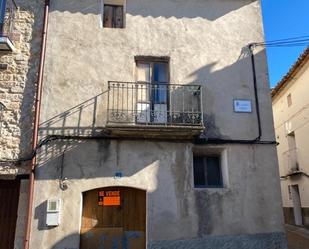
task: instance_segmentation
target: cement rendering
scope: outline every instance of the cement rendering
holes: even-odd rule
[[[230,248],[258,248],[258,242],[267,249],[287,249],[283,232],[283,221],[275,144],[260,145],[254,144],[196,145],[191,141],[154,141],[146,137],[141,140],[130,140],[122,138],[115,140],[103,138],[107,121],[108,81],[136,82],[135,56],[169,57],[170,83],[188,85],[197,83],[203,87],[203,112],[206,129],[201,136],[205,138],[238,139],[252,140],[256,138],[258,129],[254,95],[251,59],[247,44],[263,40],[263,34],[260,7],[258,1],[244,0],[215,1],[131,0],[126,1],[125,29],[103,29],[99,2],[90,0],[52,0],[51,4],[44,78],[40,133],[41,138],[52,135],[92,137],[87,139],[63,139],[53,141],[43,146],[39,152],[35,186],[31,248],[49,249],[80,248],[81,211],[83,207],[83,192],[103,187],[122,186],[147,190],[147,240],[150,248],[200,248],[210,248],[214,245],[229,246],[226,242],[231,241]],[[193,153],[206,154],[219,152],[222,160],[224,188],[200,189],[194,187],[193,176]],[[273,141],[274,136],[265,52],[256,48],[255,57],[261,116],[262,140]],[[46,211],[47,199],[58,198],[62,201],[60,226],[46,227]],[[233,99],[249,99],[252,104],[252,113],[234,113]],[[116,177],[117,172],[121,172],[122,177]]]
[[[118,141],[101,140],[103,141],[75,141],[50,144],[41,150],[49,153],[51,158],[45,161],[40,161],[40,165],[36,170],[36,180],[35,203],[39,203],[34,210],[33,234],[32,239],[33,245],[46,244],[53,244],[57,241],[55,248],[60,249],[65,245],[69,248],[79,248],[79,225],[81,221],[81,214],[82,202],[81,193],[93,189],[110,186],[125,186],[147,190],[147,235],[148,241],[175,240],[190,239],[212,235],[232,235],[262,233],[282,232],[282,216],[278,194],[279,188],[275,187],[277,171],[267,159],[275,150],[274,146],[261,146],[234,145],[225,147],[226,152],[229,176],[228,187],[221,189],[193,189],[192,155],[193,145],[189,143]],[[51,229],[46,226],[45,221],[46,200],[50,198],[60,198],[63,203],[61,214],[62,221],[60,226]],[[261,185],[260,180],[263,175],[269,186]],[[115,172],[122,172],[123,177],[115,178]],[[65,188],[60,188],[61,184],[65,184]],[[57,151],[65,152],[57,155]],[[272,202],[263,202],[267,199]],[[239,158],[243,159],[240,163]]]

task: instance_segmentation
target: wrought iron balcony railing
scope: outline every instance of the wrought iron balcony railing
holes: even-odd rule
[[[200,85],[180,85],[164,83],[127,82],[118,82],[112,81],[108,83],[108,125],[121,125],[157,126],[198,127],[203,127],[202,102],[202,89]]]
[[[5,51],[9,51],[13,50],[13,44],[12,39],[13,41],[13,34],[14,24],[15,12],[17,8],[17,6],[15,0],[0,0],[0,50]]]

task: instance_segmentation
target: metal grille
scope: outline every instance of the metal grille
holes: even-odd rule
[[[161,84],[154,84],[142,82],[120,82],[110,81],[108,84],[108,124],[151,125],[187,126],[203,126],[202,113],[202,107],[201,103],[202,89],[200,85],[191,85]]]

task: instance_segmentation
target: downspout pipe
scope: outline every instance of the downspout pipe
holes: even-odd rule
[[[258,132],[257,137],[251,140],[226,139],[214,138],[200,138],[195,141],[196,144],[272,144],[277,145],[279,144],[275,141],[261,141],[262,134],[261,121],[260,112],[260,108],[258,92],[257,83],[256,66],[255,62],[254,49],[257,44],[256,43],[252,43],[248,45],[248,47],[250,54],[251,65],[253,81],[253,85],[255,100],[256,113],[257,117],[258,128]]]
[[[32,150],[37,149],[38,139],[39,124],[41,104],[42,88],[44,68],[45,57],[46,51],[46,44],[47,36],[48,22],[49,12],[50,0],[45,0],[44,15],[42,38],[41,48],[40,61],[38,73],[37,84],[37,88],[35,102],[35,111],[34,122],[32,142]],[[32,219],[33,199],[34,189],[35,171],[36,161],[36,156],[34,156],[31,161],[30,168],[29,185],[28,202],[27,217],[25,234],[24,249],[29,249],[30,235],[31,231]]]
[[[260,109],[258,93],[257,84],[256,68],[255,63],[254,51],[253,50],[255,46],[255,44],[249,44],[248,46],[250,53],[252,69],[253,78],[253,82],[255,98],[256,111],[258,124],[258,135],[256,139],[254,140],[259,141],[260,141],[262,136],[261,120],[260,115]]]

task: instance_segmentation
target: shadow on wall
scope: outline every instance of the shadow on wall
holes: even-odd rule
[[[139,177],[149,175],[150,179],[156,182],[154,188],[148,191],[149,206],[158,206],[161,201],[167,203],[172,203],[173,207],[177,209],[180,217],[187,220],[190,216],[193,203],[188,200],[187,195],[188,191],[193,191],[192,182],[186,179],[192,174],[183,170],[184,162],[188,165],[190,156],[185,156],[188,145],[176,144],[169,144],[168,149],[165,142],[156,142],[154,143],[145,141],[137,143],[133,141],[89,141],[72,147],[71,150],[66,151],[64,156],[57,159],[38,166],[36,170],[36,180],[39,181],[59,179],[59,194],[63,191],[69,191],[62,196],[68,196],[72,191],[76,191],[77,186],[73,180],[83,179],[81,180],[104,178],[113,179],[115,172],[118,170],[123,173],[123,178],[126,179],[132,176],[138,181]],[[157,234],[161,234],[165,233],[159,229],[158,224],[162,224],[170,229],[178,224],[178,219],[175,218],[175,212],[164,209],[162,213],[156,220],[157,224],[149,224],[150,230]],[[35,218],[38,224],[37,229],[41,231],[50,230],[46,225],[46,202],[45,200],[35,208]],[[51,241],[51,246],[55,243],[53,248],[57,249],[70,248],[78,248],[79,234],[66,237],[60,242]],[[173,180],[168,184],[164,180],[170,174],[174,175]],[[61,181],[67,181],[68,186],[67,190],[61,189]],[[88,182],[84,187],[90,187],[92,183]],[[139,173],[146,170],[150,173]],[[175,200],[175,194],[178,200]],[[57,231],[59,228],[53,228]],[[169,190],[166,186],[170,186]]]
[[[103,139],[92,141],[79,141],[73,140],[52,142],[43,147],[39,154],[39,165],[36,169],[36,177],[37,181],[52,180],[59,180],[59,191],[65,190],[65,182],[77,179],[113,178],[118,166],[125,165],[125,177],[131,177],[142,171],[148,166],[158,161],[163,162],[169,160],[172,156],[171,150],[167,150],[164,143],[155,142],[114,141]],[[232,103],[234,98],[253,98],[253,89],[251,63],[247,53],[242,52],[238,60],[226,67],[220,67],[220,62],[208,64],[189,74],[188,78],[194,78],[188,84],[202,83],[204,94],[203,98],[204,104],[205,125],[207,129],[203,135],[207,137],[232,137],[233,134],[224,132],[221,124],[227,123],[244,134],[244,139],[250,139],[255,138],[257,130],[255,114],[246,115],[234,117]],[[102,108],[98,108],[102,101],[105,101],[106,91],[69,109],[42,123],[40,127],[41,136],[56,134],[71,135],[98,135],[104,129],[97,126],[98,117],[102,117]],[[216,224],[208,217],[215,217],[219,213],[225,213],[224,202],[232,202],[235,196],[230,192],[214,198],[205,192],[192,195],[196,204],[195,211],[202,221],[198,226],[198,236],[202,237],[211,234]],[[189,173],[184,171],[182,167],[185,161],[183,151],[179,150],[174,156],[175,160],[171,165],[171,171],[178,176],[174,182],[178,203],[182,217],[189,217],[189,201],[185,193],[193,189],[187,178]],[[46,230],[45,219],[46,202],[36,207],[35,214],[39,225],[38,230]],[[79,241],[79,234],[74,234],[66,237],[51,248],[55,249],[72,248],[72,241]],[[257,67],[257,71],[262,71],[262,76],[258,80],[260,89],[268,88],[267,81],[263,82],[264,68]],[[165,193],[164,182],[157,182],[157,189],[150,195],[155,196],[159,193]],[[170,228],[174,218],[168,214],[161,223]],[[164,165],[161,166],[156,174],[156,179],[165,179]],[[242,126],[243,121],[248,123],[256,129],[243,131]],[[244,233],[244,225],[238,224],[234,228],[235,232]],[[211,208],[202,205],[201,200],[208,201],[212,198]],[[264,52],[260,51],[256,56],[257,61],[264,59]],[[83,116],[88,116],[87,123],[91,125],[84,125]],[[246,209],[245,205],[239,207],[240,210]],[[70,91],[68,86],[62,91]],[[266,217],[260,217],[263,222]],[[155,231],[160,230],[156,226]],[[217,110],[216,114],[212,110]]]
[[[8,106],[6,110],[8,118],[4,120],[6,129],[15,137],[21,139],[8,142],[8,147],[11,143],[18,144],[18,158],[21,158],[30,153],[32,148],[31,147],[33,131],[34,108],[38,67],[41,47],[42,30],[42,26],[44,6],[44,2],[17,0],[16,2],[19,8],[15,13],[13,24],[13,31],[12,40],[15,45],[15,50],[12,52],[0,52],[0,57],[5,57],[9,58],[8,68],[5,74],[12,77],[4,88],[9,88],[7,100]]]
[[[241,52],[239,58],[234,63],[222,68],[219,62],[213,62],[202,67],[187,75],[187,79],[194,79],[185,84],[188,85],[201,85],[203,89],[203,102],[204,120],[206,129],[204,135],[209,138],[232,138],[232,133],[225,134],[220,131],[225,123],[229,123],[239,131],[244,132],[241,128],[243,121],[247,122],[251,122],[251,126],[256,126],[254,99],[253,77],[251,60],[246,47]],[[71,107],[65,111],[47,120],[40,124],[40,137],[43,138],[49,135],[56,135],[87,136],[85,135],[97,136],[101,135],[105,127],[107,108],[108,90],[107,90],[73,107]],[[261,50],[254,56],[257,63],[258,90],[269,90],[267,79],[267,75],[264,74],[264,66],[260,68],[260,63],[264,58],[264,51]],[[233,102],[236,98],[252,100],[252,104],[253,114],[248,114],[234,115]],[[71,86],[64,86],[61,91],[72,91]],[[218,117],[222,122],[215,122]],[[250,139],[246,136],[241,139]],[[258,74],[260,70],[263,74]],[[175,90],[175,95],[177,95],[177,90]],[[240,124],[240,128],[236,127]],[[257,134],[250,134],[253,136]]]
[[[83,136],[89,135],[93,136],[100,135],[102,128],[99,128],[97,124],[97,118],[100,118],[101,116],[98,110],[98,106],[102,104],[107,96],[108,92],[109,91],[105,91],[75,106],[70,108],[63,112],[47,120],[40,124],[40,131],[39,133],[40,137],[45,137],[49,135],[60,135]],[[86,121],[82,118],[86,113],[87,117],[91,117]]]
[[[175,1],[169,0],[128,0],[126,4],[126,13],[133,16],[153,17],[155,18],[160,17],[169,18],[173,17],[178,18],[193,18],[200,17],[209,20],[214,20],[223,16],[232,11],[239,9],[244,6],[257,1],[255,0],[215,0],[217,1],[206,0]],[[98,1],[90,0],[60,0],[56,1],[52,1],[51,11],[60,11],[62,12],[67,11],[72,13],[93,14],[99,14],[100,7]],[[205,8],[205,2],[207,1],[207,11]]]
[[[224,68],[217,67],[217,63],[211,63],[189,74],[188,78],[196,80],[187,83],[189,84],[201,84],[203,88],[203,105],[204,125],[206,128],[201,137],[206,138],[237,139],[251,140],[257,137],[258,130],[256,117],[253,84],[253,78],[251,64],[251,60],[245,49],[236,62]],[[84,136],[88,136],[97,137],[104,134],[105,130],[102,120],[106,120],[106,103],[108,92],[107,90],[47,120],[40,124],[40,137],[43,138],[49,135]],[[69,143],[65,142],[53,142],[44,148],[44,152],[40,153],[41,159],[45,162],[62,157],[64,149],[67,154],[71,149],[82,145],[84,141]],[[251,99],[253,112],[248,114],[238,114],[233,112],[233,99]],[[258,89],[264,93],[269,89],[266,76],[264,73],[258,79],[259,84]],[[255,56],[257,62],[263,60],[264,56],[264,51],[259,51]],[[262,124],[263,122],[263,108],[261,108]],[[65,91],[71,91],[70,87],[62,90]],[[262,70],[258,65],[256,70]]]

